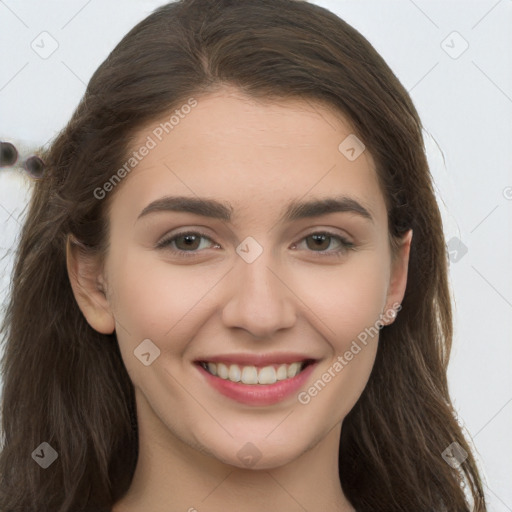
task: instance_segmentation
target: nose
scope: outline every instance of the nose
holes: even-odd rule
[[[222,318],[225,326],[229,328],[237,328],[246,330],[255,338],[272,338],[277,331],[292,327],[296,320],[296,311],[294,305],[294,295],[286,280],[284,275],[280,275],[279,267],[273,264],[267,255],[271,252],[264,251],[253,263],[248,263],[241,258],[235,263],[235,267],[231,275],[232,289],[229,298],[222,311]]]

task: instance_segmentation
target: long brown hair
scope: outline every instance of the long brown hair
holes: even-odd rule
[[[339,474],[344,493],[358,511],[469,511],[472,500],[476,511],[486,511],[481,479],[472,452],[455,418],[447,383],[447,366],[452,340],[451,299],[447,279],[447,257],[442,223],[425,154],[421,121],[408,93],[378,53],[360,33],[328,10],[300,0],[181,0],[160,7],[128,33],[95,72],[71,120],[43,155],[46,166],[42,179],[36,181],[16,256],[10,296],[2,329],[4,337],[2,420],[3,447],[0,457],[0,511],[5,512],[70,512],[93,506],[109,508],[127,491],[136,465],[138,444],[133,386],[121,358],[116,336],[99,334],[88,325],[73,296],[66,267],[66,241],[69,233],[82,243],[82,250],[105,256],[108,246],[107,215],[115,190],[99,201],[93,191],[104,185],[127,159],[136,129],[187,102],[229,83],[257,99],[299,98],[319,101],[346,116],[376,162],[378,177],[387,203],[390,235],[394,240],[413,228],[407,289],[397,321],[381,330],[376,362],[364,392],[344,421],[340,443]],[[58,453],[57,462],[45,470],[33,461],[32,452],[45,441]],[[441,454],[454,442],[469,454],[459,467],[449,466]]]

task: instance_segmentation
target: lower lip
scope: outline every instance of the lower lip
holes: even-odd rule
[[[215,389],[223,395],[240,403],[248,405],[271,405],[281,402],[295,393],[304,385],[316,365],[316,362],[309,365],[295,377],[279,381],[273,384],[263,385],[259,384],[253,385],[244,384],[240,382],[236,383],[213,375],[206,370],[201,365],[197,365],[198,369],[205,377],[208,383]]]

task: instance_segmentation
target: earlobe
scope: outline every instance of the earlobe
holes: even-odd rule
[[[92,255],[87,253],[81,246],[80,242],[76,241],[71,235],[68,235],[66,245],[66,256],[68,276],[76,300],[79,307],[90,326],[97,331],[104,334],[110,334],[114,332],[115,328],[115,320],[111,311],[111,308],[106,296],[104,283],[100,268],[96,258]]]
[[[414,230],[410,229],[402,238],[399,245],[396,256],[392,261],[392,266],[384,316],[386,317],[386,325],[393,323],[396,318],[406,290],[408,270],[410,250]]]

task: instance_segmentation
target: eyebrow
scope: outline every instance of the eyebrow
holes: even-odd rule
[[[373,223],[374,220],[368,209],[356,200],[346,196],[338,196],[312,200],[307,202],[293,201],[289,203],[280,218],[280,222],[291,222],[302,219],[315,217],[340,212],[346,212],[355,214]],[[151,213],[165,211],[186,212],[202,216],[230,222],[232,218],[233,208],[230,204],[211,199],[185,196],[164,196],[152,202],[145,207],[138,216],[137,220]]]

